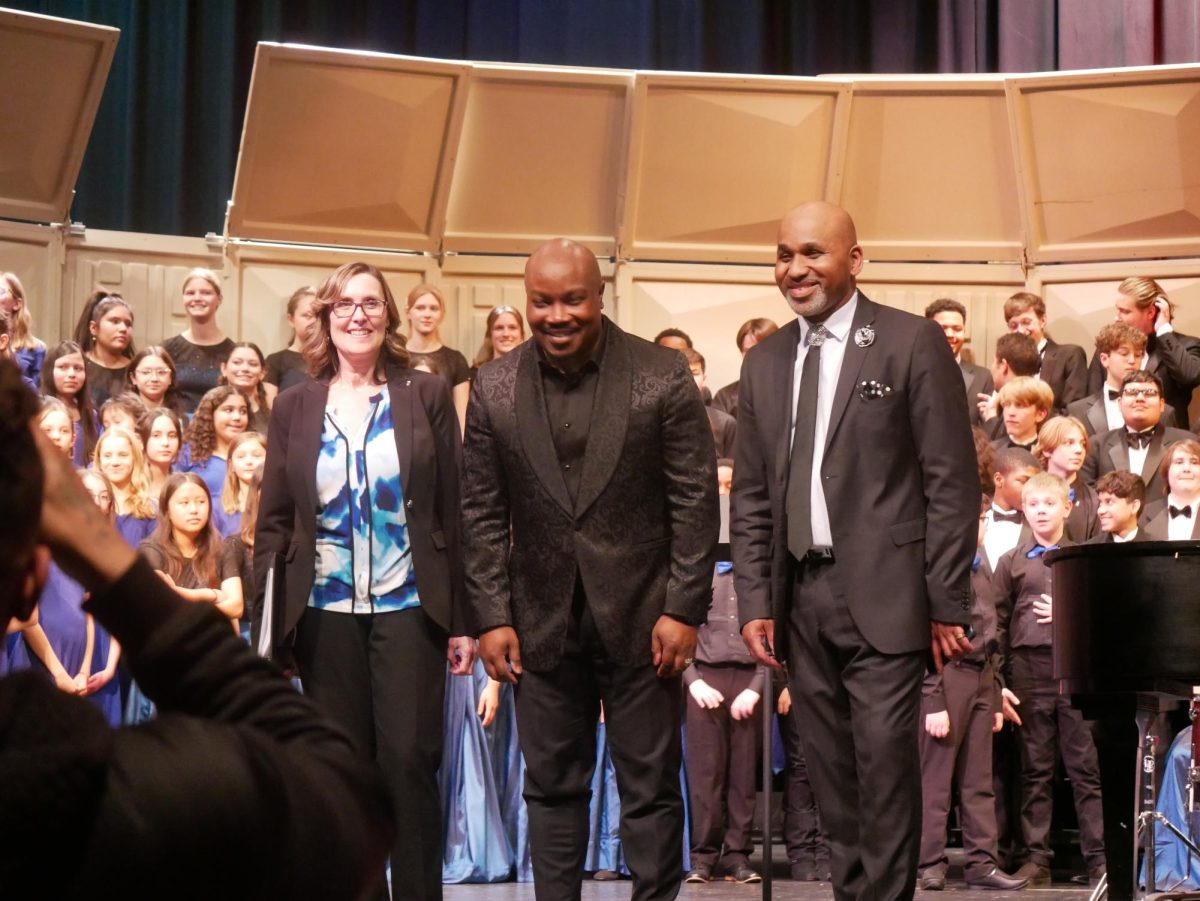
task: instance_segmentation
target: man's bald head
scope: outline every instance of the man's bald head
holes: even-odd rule
[[[540,276],[546,273],[569,271],[584,280],[599,292],[603,291],[603,282],[597,258],[591,250],[578,242],[565,238],[556,238],[544,243],[534,250],[527,261],[525,269],[525,283],[528,291],[531,275]]]
[[[786,213],[780,223],[775,268],[776,281],[794,311],[810,321],[820,322],[846,303],[853,295],[863,260],[853,221],[847,212],[838,206],[822,201],[813,201],[798,206]]]
[[[589,249],[575,241],[559,238],[544,243],[533,252],[526,264],[524,277],[527,300],[526,317],[534,338],[548,360],[565,371],[577,371],[590,359],[598,344],[603,328],[603,281],[597,259]]]

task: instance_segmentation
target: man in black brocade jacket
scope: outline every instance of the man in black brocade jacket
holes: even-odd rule
[[[589,783],[595,759],[595,729],[601,700],[621,795],[623,844],[637,899],[674,899],[679,887],[683,815],[679,778],[681,697],[680,673],[690,662],[709,603],[718,529],[715,449],[705,410],[682,354],[628,335],[602,315],[603,282],[595,256],[582,245],[559,238],[536,249],[526,267],[527,318],[534,340],[481,368],[472,385],[464,447],[463,536],[468,604],[489,676],[516,683],[518,729],[527,767],[525,786],[537,898],[578,899],[588,836]]]

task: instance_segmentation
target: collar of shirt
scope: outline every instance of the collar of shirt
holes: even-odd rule
[[[1115,533],[1110,533],[1111,540],[1115,543],[1126,543],[1132,541],[1138,533],[1138,528],[1135,527],[1127,536],[1123,537]]]
[[[1044,337],[1037,343],[1037,350],[1039,355],[1043,355],[1046,348],[1048,344],[1048,338]]]
[[[586,371],[599,371],[603,363],[604,354],[607,344],[607,330],[608,324],[606,320],[602,324],[600,335],[587,359],[579,370],[572,372],[568,372],[549,360],[540,344],[536,340],[533,342],[538,365],[544,376],[549,376],[563,380],[569,383],[577,382]]]
[[[825,320],[819,324],[828,332],[829,337],[841,343],[846,341],[857,307],[859,295],[856,289],[847,303],[838,309]],[[800,330],[800,345],[805,347],[809,331],[814,325],[800,315],[798,319]]]

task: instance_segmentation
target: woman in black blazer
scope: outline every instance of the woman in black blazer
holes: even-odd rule
[[[456,415],[445,380],[406,368],[409,357],[397,339],[398,310],[380,271],[364,262],[341,266],[319,288],[315,304],[319,319],[305,340],[304,352],[312,378],[281,393],[273,407],[255,541],[255,583],[261,587],[275,554],[283,558],[282,646],[292,648],[305,691],[381,767],[397,813],[398,831],[391,858],[394,898],[441,898],[441,819],[436,775],[441,755],[445,658],[459,674],[471,673],[474,649],[465,632],[460,613],[461,571],[458,536],[460,439]],[[388,897],[381,875],[378,897]]]

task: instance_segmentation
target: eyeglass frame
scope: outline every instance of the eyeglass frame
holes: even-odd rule
[[[362,310],[363,314],[369,318],[375,318],[386,313],[387,305],[386,301],[376,298],[370,298],[360,301],[354,301],[344,298],[329,305],[331,315],[341,319],[348,319],[352,318],[356,309]],[[367,306],[368,304],[377,305],[376,311],[372,312]],[[339,313],[339,306],[347,312]],[[349,307],[342,306],[349,303]]]
[[[1145,388],[1122,388],[1121,392],[1122,396],[1130,399],[1135,399],[1139,397],[1149,400],[1157,399],[1162,396],[1158,389],[1154,387],[1149,387]]]

